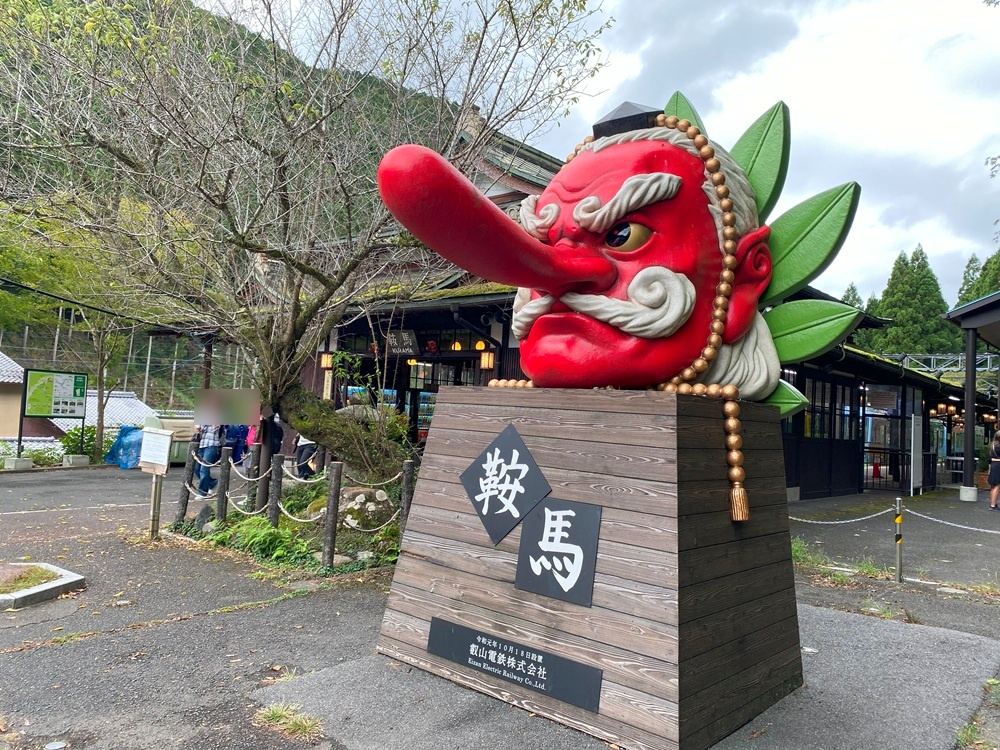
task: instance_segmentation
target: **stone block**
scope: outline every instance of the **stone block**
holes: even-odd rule
[[[25,470],[33,468],[33,462],[31,458],[26,458],[6,457],[4,460],[4,469],[9,471],[12,470]]]
[[[62,463],[63,467],[71,467],[88,466],[90,463],[90,456],[79,454],[67,454],[63,456]]]

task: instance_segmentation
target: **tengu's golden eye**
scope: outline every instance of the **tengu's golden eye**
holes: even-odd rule
[[[634,251],[644,245],[651,235],[651,229],[639,223],[622,221],[615,225],[607,234],[605,238],[606,246],[617,251],[626,252]]]

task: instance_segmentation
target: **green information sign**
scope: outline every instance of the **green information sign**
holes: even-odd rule
[[[34,370],[25,370],[24,386],[26,390],[24,413],[24,417],[67,418],[84,418],[86,410],[87,380],[86,374]]]

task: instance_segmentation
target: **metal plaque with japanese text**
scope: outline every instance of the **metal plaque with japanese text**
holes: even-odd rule
[[[461,475],[461,481],[493,544],[498,544],[524,517],[537,503],[549,494],[551,488],[513,425],[508,425]]]
[[[458,664],[493,676],[595,713],[599,710],[601,685],[603,677],[602,670],[548,652],[484,633],[434,616],[430,625],[427,652]]]
[[[420,354],[417,337],[414,331],[410,329],[402,329],[394,331],[390,331],[386,333],[386,346],[388,350],[388,354],[392,356],[405,355],[411,355],[415,356]]]
[[[514,588],[590,607],[592,603],[594,580],[602,511],[600,506],[556,499],[549,496],[534,507],[526,516],[522,525]]]

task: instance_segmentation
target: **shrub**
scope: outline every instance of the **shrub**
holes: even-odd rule
[[[325,507],[325,500],[329,482],[323,481],[304,483],[298,483],[286,478],[285,482],[282,486],[282,496],[281,501],[287,512],[300,517],[317,499],[323,502],[321,507]]]
[[[22,456],[31,459],[34,466],[39,467],[61,466],[63,453],[59,448],[52,447],[50,448],[26,449],[22,451]]]
[[[977,453],[977,471],[988,471],[989,467],[989,462],[990,450],[992,442],[979,446]]]
[[[246,552],[263,561],[297,563],[315,563],[308,541],[297,534],[294,529],[281,526],[274,528],[262,515],[246,518],[221,530],[209,538],[215,543]]]
[[[80,438],[81,428],[77,426],[68,430],[64,436],[59,439],[66,454],[76,454],[81,453]],[[83,426],[83,444],[82,455],[93,456],[96,438],[96,426]],[[117,429],[105,426],[101,456],[108,452],[113,444],[117,435]]]

